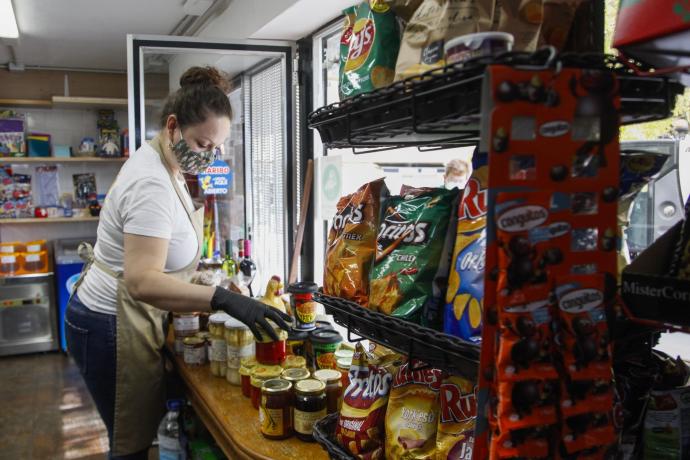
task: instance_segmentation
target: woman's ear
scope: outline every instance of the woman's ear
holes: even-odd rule
[[[173,114],[169,114],[166,123],[166,129],[168,133],[169,134],[174,131],[177,127],[177,120],[175,115]],[[171,138],[172,140],[172,135]]]

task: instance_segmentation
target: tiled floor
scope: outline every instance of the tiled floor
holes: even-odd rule
[[[0,358],[0,459],[17,460],[31,459],[90,460],[103,459],[108,449],[108,441],[106,431],[76,366],[71,360],[61,353],[50,353]]]

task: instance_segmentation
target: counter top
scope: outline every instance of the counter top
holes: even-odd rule
[[[250,400],[242,395],[240,387],[231,385],[225,380],[211,375],[209,365],[197,367],[187,366],[184,362],[182,356],[177,356],[169,349],[168,356],[173,356],[175,368],[187,387],[187,395],[196,412],[227,457],[233,459],[262,460],[328,459],[327,453],[316,443],[305,443],[294,437],[280,441],[275,441],[264,438],[260,432],[257,412],[252,406]]]

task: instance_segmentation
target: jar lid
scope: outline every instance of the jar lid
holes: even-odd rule
[[[337,359],[337,367],[348,371],[352,364],[352,358],[339,358],[341,359]]]
[[[263,383],[266,380],[258,378],[252,375],[250,378],[250,385],[253,387],[261,388]]]
[[[309,332],[307,331],[303,331],[292,329],[288,332],[288,339],[286,340],[297,341],[303,341],[308,339],[309,337]]]
[[[249,330],[249,327],[235,318],[230,317],[226,322],[225,320],[224,326],[226,329],[235,330]]]
[[[338,332],[329,330],[317,330],[312,333],[310,339],[313,343],[326,344],[330,344],[342,342],[342,336]]]
[[[256,367],[258,364],[258,362],[254,356],[250,357],[241,358],[240,362],[241,366],[246,367],[251,369],[252,368]]]
[[[229,315],[221,312],[222,313],[215,313],[209,316],[209,322],[210,322],[217,325],[224,324],[227,320],[231,319]]]
[[[285,360],[283,367],[288,368],[302,368],[306,367],[306,359],[302,356],[288,355]]]
[[[206,340],[210,337],[210,333],[207,331],[201,331],[203,332],[199,332],[194,336],[201,338],[202,340]]]
[[[252,375],[257,378],[263,380],[267,380],[276,378],[280,377],[283,370],[281,366],[257,366],[253,368]]]
[[[301,380],[295,383],[295,391],[304,394],[316,394],[324,391],[326,386],[324,382],[314,379],[304,379],[306,380]]]
[[[289,391],[292,387],[292,383],[286,380],[282,379],[273,379],[263,382],[262,391],[268,393],[277,393]]]
[[[201,345],[205,343],[205,340],[202,338],[194,336],[190,336],[183,339],[183,343],[186,345],[193,345],[191,346],[197,345]]]
[[[339,371],[331,369],[321,369],[323,370],[318,370],[314,372],[314,378],[326,383],[330,383],[340,381],[341,377],[341,373]]]
[[[244,366],[241,366],[238,371],[241,376],[250,376],[252,371],[252,369]]]
[[[194,312],[190,313],[173,313],[173,317],[182,318],[196,317],[200,315],[198,314],[200,313]]]
[[[335,353],[336,360],[338,360],[344,358],[352,359],[354,355],[354,351],[346,348],[342,348],[338,350]]]
[[[283,330],[271,320],[267,320],[269,327],[273,328],[280,341],[287,340],[288,336],[287,331]],[[275,341],[268,335],[269,334],[262,329],[264,328],[260,328],[260,332],[262,336],[262,340],[257,340],[258,343],[269,343]]]
[[[316,283],[307,281],[302,281],[296,283],[290,284],[287,289],[287,293],[299,294],[303,294],[314,293],[318,291],[318,286]]]
[[[299,381],[310,378],[310,372],[305,368],[291,368],[285,370],[282,374],[282,378],[289,381]]]

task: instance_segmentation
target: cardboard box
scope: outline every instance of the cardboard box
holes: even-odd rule
[[[678,239],[683,221],[677,223],[643,252],[627,267],[623,270],[621,290],[626,309],[633,319],[664,329],[672,329],[690,332],[690,280],[683,280],[667,276],[670,261]]]

